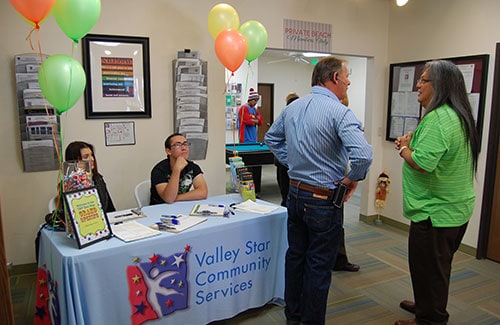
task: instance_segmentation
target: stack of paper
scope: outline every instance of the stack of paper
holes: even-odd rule
[[[119,223],[134,219],[148,217],[139,210],[141,209],[126,209],[128,210],[123,210],[111,212],[107,212],[106,215],[110,224]]]
[[[168,233],[169,232],[177,233],[192,227],[207,220],[207,218],[194,216],[181,215],[176,218],[179,224],[175,225],[170,225],[168,230],[167,228]]]
[[[266,214],[271,212],[277,209],[277,206],[262,205],[250,200],[247,200],[234,206],[233,208],[240,210],[245,210],[243,211],[258,213],[262,214]]]
[[[128,242],[150,237],[161,234],[161,232],[141,224],[136,221],[129,221],[124,223],[114,224],[111,226],[113,234],[120,239],[126,242]]]

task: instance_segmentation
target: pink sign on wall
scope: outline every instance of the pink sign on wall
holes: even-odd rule
[[[305,51],[322,52],[331,53],[332,33],[332,25],[328,24],[309,22],[296,20],[284,19],[283,22],[283,48],[288,49],[293,49]]]

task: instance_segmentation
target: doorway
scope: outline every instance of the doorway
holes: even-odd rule
[[[263,119],[263,125],[258,127],[257,138],[258,142],[264,142],[264,137],[271,125],[274,120],[274,84],[266,83],[258,83],[258,92],[261,96],[259,110]]]

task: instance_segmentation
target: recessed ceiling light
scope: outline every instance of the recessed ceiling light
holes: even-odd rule
[[[403,6],[407,4],[408,0],[396,0],[396,4],[399,6]]]

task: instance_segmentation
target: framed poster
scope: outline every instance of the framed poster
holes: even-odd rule
[[[151,118],[150,79],[149,52],[149,38],[144,37],[117,36],[88,34],[82,39],[82,49],[83,67],[86,72],[87,82],[85,90],[85,113],[87,119],[110,118]]]
[[[128,122],[104,122],[105,136],[105,142],[106,146],[132,145],[135,145],[135,123],[132,121]]]
[[[424,109],[417,100],[418,94],[416,84],[424,70],[425,64],[431,60],[420,61],[390,64],[390,71],[386,136],[386,141],[394,141],[396,138],[405,134],[409,131],[414,131],[424,114]],[[489,55],[478,55],[474,56],[459,57],[442,59],[453,62],[462,72],[465,82],[469,100],[472,108],[479,139],[481,139],[483,120]]]
[[[82,248],[102,240],[110,238],[112,234],[111,228],[107,218],[102,208],[102,206],[96,186],[84,189],[70,192],[65,192],[64,195],[66,201],[66,205],[70,220],[73,226],[74,236],[76,238],[79,248]]]

